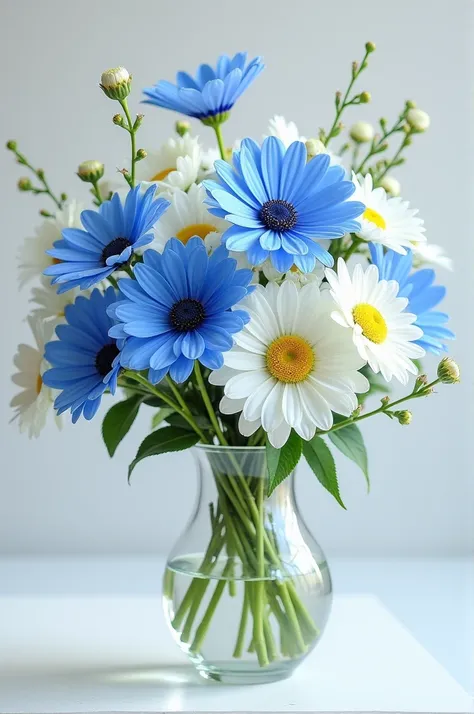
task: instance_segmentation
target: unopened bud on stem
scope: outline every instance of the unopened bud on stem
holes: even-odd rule
[[[117,67],[102,72],[100,86],[106,95],[108,97],[115,100],[123,100],[130,94],[131,84],[131,77],[128,71],[123,67]]]
[[[104,173],[104,165],[100,162],[96,160],[89,160],[81,163],[78,168],[77,174],[80,179],[85,182],[91,183],[95,183],[103,177]]]
[[[441,382],[445,384],[449,384],[458,383],[460,380],[460,370],[458,365],[453,359],[449,357],[444,357],[440,362],[438,366],[437,374]]]

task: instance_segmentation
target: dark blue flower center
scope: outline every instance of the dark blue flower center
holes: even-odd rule
[[[190,298],[185,298],[175,303],[171,309],[170,314],[170,321],[172,326],[179,331],[186,331],[195,329],[201,325],[205,318],[205,313],[203,305],[200,301]]]
[[[287,231],[291,229],[296,225],[298,216],[296,210],[292,204],[284,200],[278,199],[274,199],[264,203],[260,212],[260,218],[267,228],[279,232]]]
[[[119,353],[119,350],[115,342],[103,346],[97,353],[95,359],[95,366],[101,377],[105,377],[111,370],[113,361]]]
[[[119,255],[123,250],[131,245],[130,241],[126,238],[122,237],[117,237],[106,245],[103,250],[101,256],[102,261],[105,267],[106,265],[106,260],[112,256]]]

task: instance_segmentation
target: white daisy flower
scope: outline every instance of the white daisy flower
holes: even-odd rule
[[[271,120],[270,118],[268,129],[269,135],[274,136],[280,139],[287,149],[293,141],[300,141],[304,143],[306,142],[306,137],[300,135],[297,127],[295,123],[291,121],[287,122],[283,116],[279,115],[275,115]]]
[[[201,153],[201,161],[200,168],[198,176],[198,182],[204,181],[206,179],[215,179],[216,174],[214,168],[214,162],[221,159],[220,151],[216,148],[212,148],[207,150],[203,150]]]
[[[411,248],[413,242],[425,242],[423,220],[417,217],[418,210],[410,209],[409,202],[405,201],[399,197],[388,197],[386,192],[382,187],[374,188],[372,177],[369,173],[363,178],[358,178],[353,172],[352,179],[356,188],[351,200],[360,201],[365,204],[366,209],[359,219],[361,226],[358,236],[368,241],[377,242],[401,254],[406,254],[406,248]]]
[[[224,367],[211,373],[209,380],[212,384],[224,386],[224,395],[220,404],[220,412],[228,414],[240,412],[239,429],[244,436],[249,436],[262,426],[273,446],[279,448],[285,444],[292,428],[305,440],[311,439],[318,428],[324,430],[330,429],[333,423],[333,411],[348,417],[358,406],[356,392],[366,392],[369,387],[368,380],[358,371],[364,364],[355,347],[349,334],[332,320],[330,314],[334,304],[328,292],[321,293],[317,285],[312,283],[300,288],[293,281],[286,281],[280,286],[270,282],[265,288],[258,286],[242,303],[242,308],[248,312],[251,319],[241,332],[234,335],[235,345],[229,352],[224,353]]]
[[[49,320],[54,319],[56,324],[64,320],[64,311],[66,306],[73,303],[79,294],[85,295],[90,291],[79,291],[79,289],[73,289],[61,294],[58,294],[55,286],[51,286],[50,279],[41,275],[41,286],[32,288],[32,296],[29,302],[33,304],[32,315],[43,320]]]
[[[37,438],[45,425],[48,412],[53,406],[53,390],[45,386],[42,380],[42,374],[51,366],[43,358],[45,344],[52,338],[54,326],[53,322],[46,322],[37,317],[29,317],[28,321],[36,342],[36,348],[21,343],[14,358],[14,363],[19,371],[12,376],[12,381],[23,389],[11,400],[10,406],[16,411],[12,421],[18,420],[20,432],[28,432],[29,438]],[[57,422],[60,427],[60,421]]]
[[[411,245],[414,255],[414,263],[421,265],[425,263],[438,266],[453,271],[453,260],[445,254],[443,247],[438,245],[427,242],[424,243],[414,243]]]
[[[374,372],[381,372],[386,381],[391,381],[393,376],[403,384],[407,384],[410,373],[416,375],[418,370],[412,360],[424,356],[425,350],[414,342],[423,336],[422,329],[412,324],[418,319],[416,315],[404,311],[408,303],[407,298],[397,297],[399,286],[396,281],[379,280],[379,271],[375,265],[370,265],[364,270],[360,264],[356,265],[351,279],[345,261],[340,258],[337,264],[337,273],[326,268],[326,276],[330,286],[330,292],[337,305],[337,309],[333,311],[332,316],[335,321],[352,332],[354,342],[362,358],[367,361]]]
[[[222,234],[230,225],[227,221],[211,214],[204,202],[207,196],[205,189],[202,185],[192,184],[187,192],[178,189],[165,197],[172,203],[154,227],[155,239],[150,246],[161,253],[170,238],[175,237],[185,244],[194,236],[199,236],[204,242],[209,234],[216,233]]]
[[[197,179],[201,168],[201,149],[198,139],[186,134],[182,137],[171,138],[158,150],[147,150],[147,157],[136,164],[136,182],[142,182],[144,188],[156,183],[157,190],[170,192],[178,190],[186,191]]]
[[[80,215],[85,206],[72,199],[62,210],[56,211],[54,219],[46,218],[36,230],[36,236],[25,238],[19,254],[19,278],[20,288],[33,279],[42,275],[44,270],[57,260],[46,254],[45,251],[52,248],[54,242],[60,239],[62,230],[68,227],[81,228]]]

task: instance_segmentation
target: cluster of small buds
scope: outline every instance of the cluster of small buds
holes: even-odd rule
[[[374,128],[370,123],[363,121],[358,121],[351,126],[349,133],[351,138],[357,143],[363,143],[372,141],[375,133]]]
[[[80,179],[85,182],[94,184],[102,178],[104,174],[104,164],[97,160],[88,160],[81,163],[78,168],[77,174]]]
[[[401,192],[401,186],[399,181],[395,178],[391,176],[387,175],[380,180],[380,186],[389,194],[393,197],[399,196]]]
[[[410,108],[407,113],[406,119],[408,124],[411,129],[417,132],[424,132],[429,128],[430,124],[430,118],[428,114],[424,111],[416,108]]]
[[[116,67],[103,72],[101,76],[100,86],[108,98],[120,101],[126,98],[130,94],[132,77],[124,67]]]
[[[458,365],[453,359],[449,357],[444,357],[440,362],[438,366],[437,373],[439,379],[442,383],[447,384],[452,384],[460,382],[460,370]]]

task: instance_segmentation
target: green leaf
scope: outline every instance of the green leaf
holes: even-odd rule
[[[346,508],[340,496],[339,488],[335,463],[331,451],[320,436],[315,436],[311,441],[303,442],[303,452],[308,464],[322,485],[337,501],[344,509]]]
[[[356,424],[351,424],[333,432],[329,432],[328,436],[331,441],[343,454],[354,462],[362,471],[366,479],[368,492],[370,489],[370,482],[368,470],[368,457],[362,434]]]
[[[274,448],[267,440],[266,449],[267,466],[269,481],[267,494],[269,497],[275,489],[295,468],[301,456],[302,450],[302,439],[292,430],[288,439],[284,446],[279,449]]]
[[[167,420],[170,425],[176,426],[180,428],[185,430],[189,430],[193,431],[193,427],[178,413],[175,413]],[[209,420],[203,415],[193,415],[193,419],[197,425],[203,430],[207,430],[211,428],[211,424]]]
[[[168,426],[157,430],[148,435],[141,444],[134,459],[129,466],[128,473],[128,481],[134,469],[139,462],[147,457],[164,453],[183,450],[191,447],[198,442],[199,437],[196,433],[187,431],[173,426]]]
[[[128,432],[136,417],[142,400],[140,396],[135,395],[114,405],[107,413],[102,424],[102,436],[110,456],[113,456],[119,444]]]
[[[167,420],[170,415],[174,413],[174,410],[170,407],[163,407],[154,414],[152,418],[151,425],[152,429],[156,429],[162,422]]]

